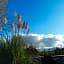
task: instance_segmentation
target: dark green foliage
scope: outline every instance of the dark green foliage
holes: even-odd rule
[[[25,48],[27,49],[25,50],[27,54],[27,55],[35,57],[33,56],[39,56],[39,54],[38,50],[31,45],[30,44],[29,48]]]
[[[6,43],[4,41],[0,41],[0,64],[9,64],[9,57],[8,48],[6,47]]]
[[[24,46],[24,41],[22,40],[20,36],[16,36],[18,37],[14,36],[11,41],[11,46],[10,44],[11,48],[11,52],[13,59],[12,57],[13,61],[12,59],[12,64],[22,64],[20,63],[24,61],[23,60],[25,57],[24,47],[25,45]]]

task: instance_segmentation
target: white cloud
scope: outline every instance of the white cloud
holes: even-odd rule
[[[42,34],[29,34],[27,37],[25,34],[21,34],[21,33],[19,34],[25,37],[25,43],[29,45],[32,43],[33,47],[34,46],[38,49],[48,48],[55,47],[64,47],[64,35],[57,34],[59,35],[50,34],[46,35]]]
[[[56,35],[50,34],[46,35],[42,34],[29,34],[27,38],[26,43],[31,43],[38,49],[46,48],[55,47],[64,47],[64,35]],[[23,36],[24,36],[24,35],[23,34]]]

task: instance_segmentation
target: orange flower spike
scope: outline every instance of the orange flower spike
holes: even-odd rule
[[[18,15],[17,20],[19,22],[21,22],[21,15]]]

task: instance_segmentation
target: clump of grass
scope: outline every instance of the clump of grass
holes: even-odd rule
[[[0,33],[2,34],[3,30],[4,31],[7,33],[4,35],[8,37],[5,37],[6,41],[5,43],[4,41],[5,46],[4,44],[4,49],[7,49],[3,52],[7,52],[8,62],[8,64],[36,64],[33,62],[33,58],[35,60],[33,57],[37,56],[39,53],[38,52],[32,45],[28,48],[27,49],[25,42],[24,44],[24,39],[22,38],[23,37],[18,34],[21,33],[21,35],[24,29],[26,35],[27,37],[30,31],[30,28],[28,26],[28,22],[25,22],[25,20],[22,24],[22,19],[21,15],[17,15],[15,11],[14,15],[16,20],[17,17],[17,22],[16,23],[13,21],[12,20],[10,24],[8,24],[8,20],[5,16],[4,18],[3,22],[4,20],[4,24],[2,22],[1,24],[3,24],[3,25],[1,25],[0,26]],[[8,31],[7,27],[10,26],[12,30],[9,32],[13,33],[11,35],[9,39]],[[4,25],[5,27],[5,28],[2,26]],[[15,36],[14,34],[15,32]],[[4,37],[3,35],[2,37]],[[11,39],[10,40],[10,38],[11,38]],[[37,55],[37,53],[38,53],[38,54]]]
[[[20,37],[19,32],[23,32],[21,31],[23,30],[27,31],[26,34],[26,35],[29,34],[29,30],[30,31],[28,27],[28,22],[26,22],[22,23],[22,19],[21,15],[17,15],[15,11],[14,15],[16,20],[17,17],[17,22],[11,21],[12,22],[8,24],[9,21],[8,20],[5,16],[2,24],[1,22],[0,29],[0,34],[1,32],[1,35],[4,30],[6,32],[5,36],[7,36],[6,39],[6,44],[5,42],[8,53],[9,60],[9,64],[26,64],[26,63],[30,64],[30,62],[28,62],[29,58],[29,57],[26,56],[25,47],[25,45],[23,39]],[[9,29],[6,28],[9,26],[10,26],[12,30],[10,32],[13,33],[14,32],[15,34],[14,37],[12,33],[11,35],[12,37],[9,38],[8,31]],[[4,28],[3,26],[4,24]],[[17,32],[15,31],[19,31]],[[16,29],[17,29],[18,30],[16,30]],[[17,36],[17,34],[18,34],[18,35]],[[3,36],[2,35],[2,37],[3,37]],[[10,38],[11,38],[11,39],[10,40]],[[12,32],[12,31],[13,31],[13,32]]]

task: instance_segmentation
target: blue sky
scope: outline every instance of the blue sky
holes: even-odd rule
[[[64,0],[9,0],[8,6],[10,9],[9,14],[13,15],[13,14],[15,11],[19,14],[21,14],[23,19],[21,20],[25,21],[23,20],[29,21],[29,25],[31,28],[31,32],[30,33],[45,34],[64,34]]]

